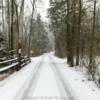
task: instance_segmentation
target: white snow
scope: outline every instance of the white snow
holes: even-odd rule
[[[53,70],[52,70],[50,65],[49,64],[50,60],[49,62],[48,57],[45,57],[43,61],[43,63],[41,67],[42,67],[42,69],[39,76],[37,77],[37,81],[35,87],[33,84],[33,86],[30,93],[29,94],[27,98],[27,100],[31,99],[29,98],[35,98],[33,99],[37,100],[35,99],[40,100],[42,99],[43,100],[47,100],[51,99],[49,100],[56,98],[57,97],[61,97],[61,96],[57,82],[55,76],[54,78],[54,74]]]
[[[57,75],[57,73],[55,69],[55,67],[59,69],[60,73],[60,74],[63,78],[66,84],[68,89],[70,90],[73,97],[76,97],[75,100],[100,100],[100,89],[98,89],[94,83],[95,82],[89,81],[88,82],[87,76],[86,74],[81,71],[80,71],[75,68],[70,68],[66,63],[66,59],[60,59],[54,56],[53,53],[48,53],[50,54],[44,54],[43,56],[37,57],[32,58],[32,62],[25,67],[19,71],[15,73],[0,83],[0,100],[38,100],[68,100],[68,95],[65,90],[61,80],[59,79],[59,75]],[[41,61],[42,58],[42,62],[40,66],[38,71],[36,71],[35,67],[36,68],[38,69],[38,66],[36,67],[37,63]],[[28,87],[29,87],[29,89],[28,94],[26,91],[26,94],[24,93]],[[53,67],[52,62],[54,62],[56,66],[54,66]],[[24,99],[21,98],[25,95]],[[29,85],[31,81],[31,85],[29,86]],[[30,80],[34,79],[33,80],[33,81]],[[32,76],[34,75],[35,77]],[[77,98],[79,99],[76,99]]]
[[[100,100],[100,89],[98,89],[93,81],[88,81],[87,75],[85,73],[78,70],[77,69],[68,67],[67,63],[66,65],[66,61],[65,59],[61,59],[56,57],[52,55],[52,57],[58,68],[59,68],[63,75],[66,82],[72,90],[73,94],[75,94],[78,98],[80,100]]]
[[[19,100],[23,94],[23,93],[27,87],[30,81],[34,70],[34,66],[35,66],[37,62],[40,62],[38,61],[42,58],[40,57],[32,59],[32,63],[28,64],[28,65],[18,72],[15,73],[5,80],[4,81],[4,85],[2,84],[0,88],[0,100]]]

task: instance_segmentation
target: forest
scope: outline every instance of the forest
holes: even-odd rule
[[[91,80],[95,81],[97,85],[99,84],[100,86],[100,9],[99,4],[100,6],[100,1],[98,0],[49,0],[49,5],[48,9],[47,14],[48,21],[46,22],[42,20],[41,14],[36,11],[36,6],[38,5],[37,0],[30,0],[31,7],[27,6],[27,4],[26,0],[0,0],[0,53],[0,61],[3,61],[13,59],[17,57],[21,54],[20,56],[25,57],[25,56],[32,57],[42,55],[43,53],[52,52],[50,51],[55,52],[55,55],[61,58],[67,58],[66,64],[67,64],[71,67],[76,67],[80,68],[85,69],[88,74],[89,78],[89,80]],[[54,40],[49,38],[53,37],[55,39]],[[41,0],[39,1],[41,4]],[[49,36],[52,35],[51,37]]]
[[[24,57],[26,55],[30,56],[30,52],[31,54],[33,50],[35,53],[33,54],[37,55],[41,54],[41,53],[46,51],[47,44],[48,40],[47,34],[46,23],[41,20],[41,15],[38,13],[35,14],[35,6],[36,0],[31,1],[28,3],[31,3],[31,9],[29,9],[26,1],[24,0],[0,0],[0,16],[1,14],[0,23],[0,54],[1,58],[4,57],[7,57],[7,55],[13,58],[13,57],[18,55],[18,50],[21,49],[21,52]],[[34,51],[33,49],[32,47],[34,47]],[[27,13],[30,12],[29,14]],[[4,58],[6,59],[8,58]]]
[[[50,0],[50,7],[48,10],[48,16],[50,19],[50,25],[49,25],[51,30],[54,34],[55,42],[55,52],[56,56],[61,57],[67,57],[67,62],[71,68],[72,67],[79,66],[79,68],[85,69],[89,76],[89,80],[93,80],[98,84],[100,84],[100,66],[99,68],[100,60],[100,20],[100,1],[98,0]]]

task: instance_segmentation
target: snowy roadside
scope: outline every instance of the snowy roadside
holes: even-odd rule
[[[42,57],[35,57],[37,58],[32,58],[32,62],[25,67],[20,70],[20,71],[13,74],[3,81],[2,80],[2,85],[0,85],[0,99],[3,100],[19,100],[23,94],[25,90],[28,86],[31,80],[32,75],[34,70],[34,68],[41,58]]]
[[[72,92],[76,95],[79,100],[100,100],[100,89],[98,89],[94,83],[95,82],[89,81],[88,82],[87,76],[88,75],[86,75],[82,72],[77,70],[74,68],[67,67],[69,66],[66,64],[66,59],[61,59],[54,56],[52,55],[54,54],[51,54],[54,61],[59,69],[63,75],[65,82],[66,80],[67,86],[68,84],[71,91],[72,89]]]

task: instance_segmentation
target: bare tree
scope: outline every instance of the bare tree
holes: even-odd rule
[[[5,32],[5,26],[4,13],[4,0],[2,0],[2,17],[3,25],[2,23],[3,29],[3,35]]]
[[[80,48],[80,38],[81,26],[81,18],[82,14],[81,16],[82,10],[82,0],[79,0],[79,15],[78,28],[77,40],[77,44],[76,55],[76,66],[79,65],[79,60]]]
[[[94,57],[93,59],[94,55],[93,57],[94,53],[93,51],[94,45],[94,39],[95,33],[95,29],[96,15],[96,0],[94,0],[94,5],[93,18],[93,22],[92,35],[91,40],[90,51],[90,55],[89,60],[90,58],[89,67],[89,72],[92,76],[92,77],[94,81],[94,75],[95,73],[94,70],[95,72],[94,68],[95,66],[94,65],[95,61],[94,63]]]
[[[14,23],[14,0],[11,0],[11,48],[9,49],[14,50],[14,27],[13,29]],[[13,52],[12,55],[13,57]]]
[[[35,4],[37,0],[32,0],[34,1],[30,3],[32,3],[32,12],[30,22],[30,30],[29,37],[29,41],[28,54],[29,58],[30,56],[30,52],[31,46],[30,48],[31,44],[31,40],[32,28],[32,24],[34,13],[35,8]]]
[[[11,20],[10,19],[10,1],[8,0],[6,0],[7,12],[7,27],[8,39],[8,50],[10,50],[11,46],[11,40],[10,27]]]

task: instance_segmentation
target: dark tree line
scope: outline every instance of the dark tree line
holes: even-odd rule
[[[50,7],[48,10],[48,16],[50,19],[50,27],[55,37],[55,54],[58,56],[63,57],[67,57],[67,63],[68,63],[70,67],[78,66],[82,67],[83,65],[87,70],[88,72],[91,77],[91,79],[95,80],[95,76],[97,71],[99,61],[97,60],[97,56],[99,56],[99,51],[97,50],[100,50],[99,46],[100,42],[96,42],[100,39],[99,34],[100,24],[98,24],[100,21],[98,18],[99,12],[98,1],[96,0],[58,0],[60,1],[54,0],[50,0]]]
[[[46,52],[47,52],[48,48],[49,41],[48,36],[47,30],[46,29],[45,24],[41,19],[41,17],[39,13],[37,16],[37,19],[33,19],[32,22],[32,28],[31,33],[32,31],[31,38],[31,44],[30,45],[32,46],[30,46],[34,53],[33,52],[33,56],[41,55],[42,54]]]

